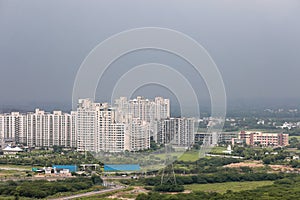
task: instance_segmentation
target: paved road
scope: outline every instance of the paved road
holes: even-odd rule
[[[73,199],[77,198],[90,196],[98,194],[103,194],[109,192],[111,192],[123,189],[125,187],[121,186],[117,186],[117,187],[106,189],[103,190],[90,192],[79,194],[66,197],[62,197],[53,199],[50,200],[66,200]]]

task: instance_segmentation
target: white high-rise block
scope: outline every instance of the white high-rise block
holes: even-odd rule
[[[168,143],[179,146],[188,147],[189,147],[194,144],[194,132],[195,130],[194,125],[195,121],[194,118],[171,118],[167,119],[163,119],[155,122],[155,138],[157,143],[164,144]]]
[[[120,152],[124,151],[125,129],[125,125],[122,123],[117,123],[115,116],[115,110],[107,104],[95,103],[89,99],[80,99],[77,110],[77,121],[78,149],[80,151],[92,151],[97,152],[101,151],[110,152]]]

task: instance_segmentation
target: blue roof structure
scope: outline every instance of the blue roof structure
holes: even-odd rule
[[[104,171],[107,172],[123,171],[139,171],[140,169],[140,165],[136,164],[130,164],[114,165],[109,165],[105,164],[104,167]]]
[[[69,169],[70,172],[76,172],[77,170],[77,165],[52,165],[52,168],[61,169]]]

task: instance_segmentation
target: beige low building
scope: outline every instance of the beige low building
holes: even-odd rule
[[[242,131],[238,134],[238,138],[236,138],[232,140],[234,146],[235,140],[237,140],[242,141],[248,145],[252,146],[256,145],[267,146],[285,146],[289,145],[288,140],[289,140],[289,136],[288,134],[278,133],[267,133],[251,131]]]

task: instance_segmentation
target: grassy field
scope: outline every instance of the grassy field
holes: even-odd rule
[[[190,151],[185,152],[182,156],[179,156],[181,157],[177,160],[182,161],[191,161],[193,162],[199,159],[199,152],[194,150]]]
[[[185,185],[185,189],[188,190],[196,191],[213,192],[224,193],[228,190],[236,191],[249,190],[255,189],[255,188],[268,185],[272,185],[273,183],[273,181],[251,181],[247,182],[229,182],[223,183],[203,184],[199,184]]]
[[[31,171],[32,170],[32,166],[17,165],[7,164],[0,164],[0,170],[1,168],[6,169],[12,169],[21,171],[25,170],[23,171],[27,170]]]
[[[213,153],[218,154],[223,154],[223,151],[227,149],[226,147],[214,147],[212,148],[210,153],[215,154]]]
[[[4,164],[0,164],[0,180],[13,177],[18,178],[27,177],[28,173],[27,175],[28,171],[30,174],[32,166],[31,168],[31,166],[14,165],[8,164],[9,165]]]
[[[160,153],[162,154],[155,154],[154,156],[162,160],[164,160],[166,158],[166,154],[164,153]],[[181,156],[182,152],[171,152],[170,154],[169,152],[169,156],[173,157],[177,157]]]

